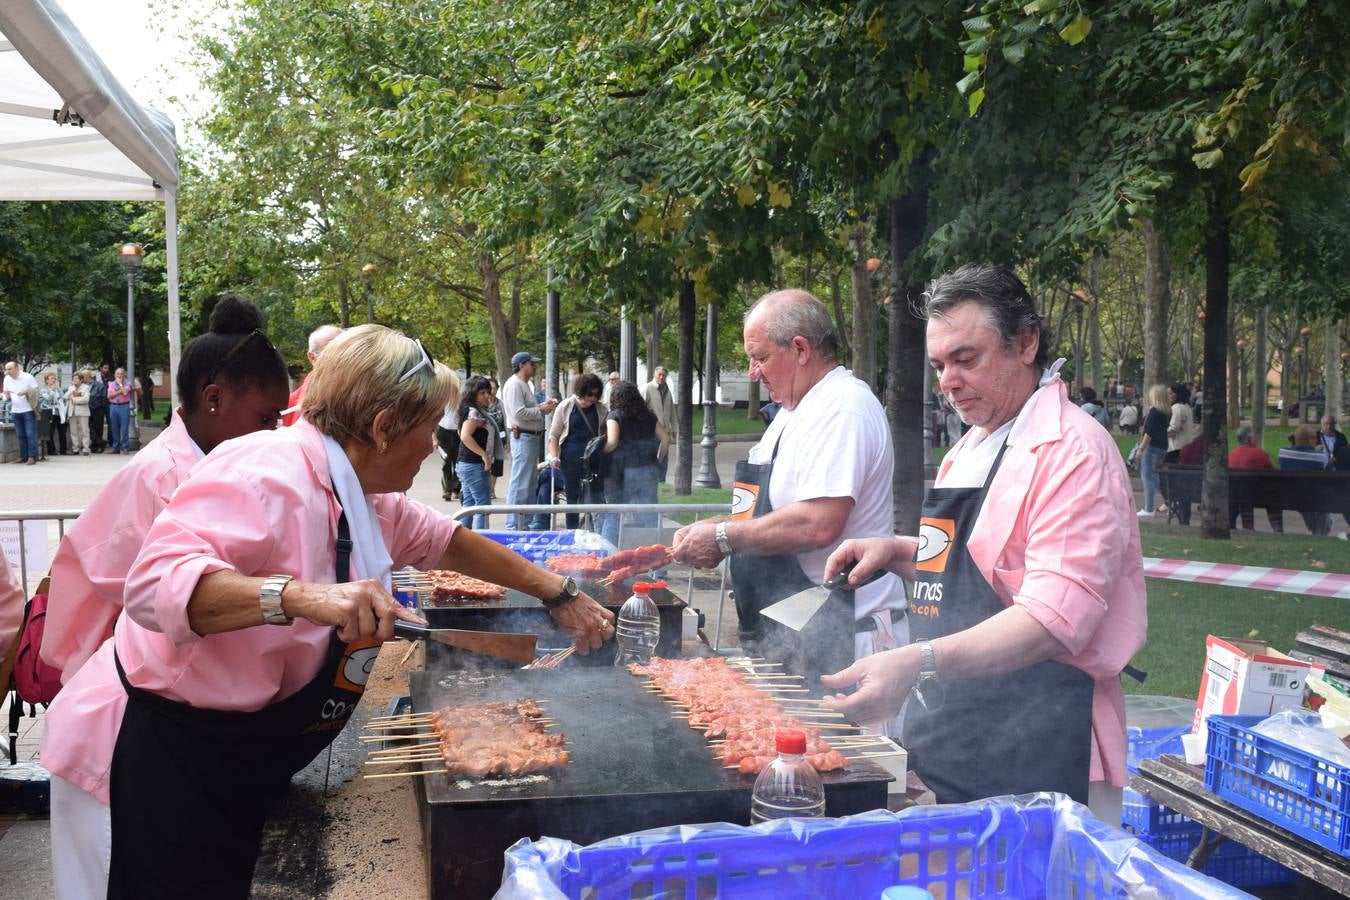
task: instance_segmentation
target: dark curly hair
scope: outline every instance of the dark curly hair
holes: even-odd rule
[[[618,413],[618,417],[624,424],[639,425],[656,422],[656,416],[644,400],[638,387],[632,381],[620,381],[612,388],[609,403],[610,412]]]
[[[592,393],[598,396],[603,392],[603,385],[599,377],[592,373],[584,373],[576,377],[573,384],[573,391],[574,395],[580,398]]]
[[[253,301],[227,293],[217,301],[210,314],[209,331],[193,339],[184,350],[177,374],[178,391],[185,414],[195,411],[201,391],[211,383],[223,384],[240,391],[290,385],[285,361],[270,341],[261,333],[262,313]]]

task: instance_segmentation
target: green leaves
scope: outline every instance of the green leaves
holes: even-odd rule
[[[1064,42],[1072,46],[1080,43],[1085,40],[1092,28],[1092,21],[1085,13],[1079,12],[1069,24],[1059,31],[1059,35]]]

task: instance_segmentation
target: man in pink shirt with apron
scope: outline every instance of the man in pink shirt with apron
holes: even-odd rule
[[[858,685],[853,695],[838,695],[826,704],[859,722],[893,714],[910,697],[903,736],[915,769],[943,803],[1036,791],[1059,791],[1089,805],[1106,821],[1119,822],[1121,789],[1126,781],[1122,671],[1145,640],[1146,606],[1139,537],[1129,479],[1119,452],[1108,433],[1069,400],[1055,364],[1047,367],[1048,332],[1021,281],[1008,269],[967,266],[936,279],[926,296],[928,353],[944,395],[971,430],[949,452],[923,505],[919,535],[846,541],[827,562],[827,577],[856,561],[850,580],[857,584],[883,566],[914,582],[909,614],[912,644],[864,659],[823,681],[837,691]]]

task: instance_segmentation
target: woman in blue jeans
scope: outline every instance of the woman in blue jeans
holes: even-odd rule
[[[462,507],[490,505],[492,501],[491,482],[495,448],[498,444],[497,426],[487,411],[492,402],[491,384],[486,377],[474,376],[467,380],[458,407],[459,432],[460,442],[455,470],[460,480]],[[473,522],[467,523],[470,527],[485,528],[487,524],[487,515],[476,515]]]
[[[1151,517],[1159,510],[1155,503],[1159,490],[1159,477],[1158,468],[1162,463],[1167,450],[1168,440],[1169,407],[1166,386],[1161,384],[1151,386],[1148,395],[1150,407],[1144,421],[1140,446],[1140,470],[1144,496],[1144,507],[1136,514],[1142,518]]]
[[[610,410],[606,420],[606,437],[605,452],[610,454],[609,471],[605,483],[605,502],[625,504],[656,504],[659,478],[658,460],[665,456],[669,442],[668,433],[644,400],[637,386],[630,381],[621,381],[611,389]],[[610,513],[603,516],[600,528],[602,536],[617,546],[619,537],[619,515]],[[630,524],[641,527],[654,527],[659,519],[656,513],[631,515]]]

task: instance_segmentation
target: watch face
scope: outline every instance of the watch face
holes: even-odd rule
[[[930,677],[920,679],[915,685],[914,694],[926,711],[933,712],[942,706],[945,699],[945,691],[941,683],[935,678]]]
[[[580,592],[578,584],[572,576],[566,576],[562,588],[562,592],[572,597],[578,596]]]

